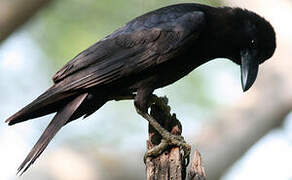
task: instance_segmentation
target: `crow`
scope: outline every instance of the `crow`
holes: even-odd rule
[[[57,132],[67,123],[81,117],[87,117],[96,111],[108,101],[114,100],[133,99],[137,112],[145,118],[149,117],[148,110],[153,91],[171,84],[182,78],[199,66],[215,58],[226,58],[241,66],[241,82],[243,91],[247,91],[253,84],[257,76],[259,65],[272,56],[276,47],[275,31],[269,22],[255,13],[245,9],[226,7],[211,7],[206,5],[191,3],[185,3],[164,7],[147,13],[132,20],[79,54],[70,61],[53,76],[53,85],[36,99],[5,121],[11,125],[56,112],[57,113],[17,171],[24,173],[40,155]]]

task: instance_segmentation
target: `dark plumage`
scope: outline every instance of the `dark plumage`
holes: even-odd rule
[[[154,90],[171,84],[183,77],[199,66],[213,59],[221,57],[229,59],[241,66],[243,91],[248,90],[256,78],[259,65],[273,55],[276,46],[275,41],[275,33],[271,25],[263,18],[252,12],[238,8],[221,7],[216,8],[198,4],[189,3],[169,6],[147,13],[134,19],[82,52],[70,61],[53,76],[54,84],[34,101],[6,120],[10,125],[56,112],[58,113],[18,170],[26,170],[42,152],[53,137],[63,125],[82,116],[86,117],[98,110],[103,104],[118,97],[136,94],[135,99],[135,106],[143,112],[147,111],[149,98]]]

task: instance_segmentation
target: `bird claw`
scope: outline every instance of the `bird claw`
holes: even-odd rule
[[[181,148],[179,149],[182,149],[184,153],[183,159],[187,160],[185,164],[188,165],[190,156],[191,148],[191,146],[185,142],[183,136],[178,135],[174,135],[170,133],[168,133],[166,137],[164,133],[162,136],[162,139],[160,143],[161,144],[159,144],[146,152],[144,156],[144,163],[146,163],[147,158],[150,157],[156,157],[160,155],[170,146],[177,146]]]
[[[162,139],[160,143],[161,144],[159,144],[156,146],[155,146],[149,150],[148,149],[144,156],[144,163],[146,163],[147,158],[150,157],[156,157],[163,153],[167,148],[169,145],[165,139]]]
[[[187,161],[185,162],[186,166],[189,162],[189,159],[191,150],[191,146],[185,142],[184,137],[180,135],[176,135],[172,134],[164,128],[149,114],[148,113],[141,110],[137,107],[135,105],[137,113],[139,114],[149,122],[151,126],[153,126],[156,130],[161,136],[162,138],[160,144],[159,144],[146,152],[144,156],[144,163],[146,163],[147,158],[150,157],[156,157],[163,153],[169,146],[176,146],[183,150],[184,154],[183,159]],[[154,103],[163,104],[161,107],[168,108],[168,107],[164,105],[167,104],[167,98],[165,99],[161,99],[155,95],[152,95],[152,96],[149,101],[149,106]],[[169,112],[171,110],[169,109],[164,109]]]

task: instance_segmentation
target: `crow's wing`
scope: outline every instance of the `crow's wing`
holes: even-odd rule
[[[183,49],[187,49],[189,45],[195,42],[204,27],[205,23],[204,13],[199,11],[192,11],[187,13],[177,12],[168,13],[160,15],[154,13],[145,17],[135,19],[105,38],[81,53],[54,75],[53,79],[56,84],[57,89],[63,92],[72,90],[85,89],[95,86],[103,85],[128,76],[141,72],[149,70],[149,69],[178,55]]]
[[[196,41],[202,30],[205,26],[205,22],[204,13],[200,11],[185,11],[185,9],[174,6],[170,8],[164,8],[162,13],[160,10],[149,13],[132,20],[123,27],[119,29],[81,53],[68,63],[59,71],[53,77],[55,84],[31,103],[6,120],[10,125],[41,116],[57,111],[66,101],[64,101],[72,96],[76,96],[84,90],[88,88],[102,86],[109,83],[149,70],[150,68],[169,60],[178,55]]]

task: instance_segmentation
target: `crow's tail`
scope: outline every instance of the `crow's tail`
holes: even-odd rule
[[[18,173],[21,175],[31,166],[44,150],[47,146],[51,140],[61,128],[66,123],[88,95],[89,94],[85,93],[78,96],[73,100],[60,109],[55,116],[46,129],[37,142],[25,159],[18,169]]]

